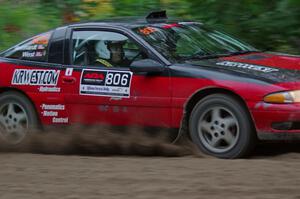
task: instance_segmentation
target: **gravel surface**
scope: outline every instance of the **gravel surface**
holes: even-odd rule
[[[249,159],[233,160],[223,160],[205,157],[186,156],[182,157],[140,157],[130,156],[96,157],[69,155],[48,155],[21,153],[0,153],[0,198],[6,199],[15,198],[29,199],[42,198],[67,198],[71,199],[92,198],[103,198],[107,199],[114,198],[171,198],[175,199],[194,198],[300,198],[300,154],[291,150],[280,154],[268,152],[256,152],[256,156]]]
[[[137,198],[159,199],[216,198],[261,198],[265,199],[272,198],[300,198],[300,143],[265,144],[259,145],[253,155],[247,159],[231,160],[224,160],[208,157],[195,152],[195,148],[191,146],[175,146],[162,141],[162,138],[154,138],[144,137],[137,134],[112,134],[107,132],[101,133],[101,138],[97,132],[79,133],[83,131],[71,131],[74,133],[51,133],[32,137],[23,145],[16,149],[9,148],[0,143],[0,199],[51,199],[55,198],[80,199],[99,198],[103,199],[118,198],[130,199]]]

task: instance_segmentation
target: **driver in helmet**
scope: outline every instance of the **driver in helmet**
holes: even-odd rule
[[[101,64],[107,67],[112,67],[116,66],[121,67],[128,67],[130,64],[129,60],[125,58],[125,55],[123,47],[126,42],[126,40],[108,40],[104,41],[100,41],[96,44],[95,49],[98,57],[96,60],[96,62]]]

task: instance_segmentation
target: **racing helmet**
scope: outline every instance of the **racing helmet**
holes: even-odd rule
[[[114,47],[117,46],[124,48],[123,47],[123,45],[127,42],[128,38],[125,36],[121,34],[117,33],[112,33],[104,32],[108,34],[104,34],[101,38],[95,45],[95,51],[99,58],[106,59],[111,59],[112,55],[113,52],[114,54]],[[124,56],[124,52],[122,48],[122,55],[122,59]]]

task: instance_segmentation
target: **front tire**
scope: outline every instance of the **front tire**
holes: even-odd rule
[[[250,115],[243,105],[237,100],[235,98],[228,95],[220,94],[213,94],[204,98],[197,103],[192,112],[189,121],[189,129],[192,140],[204,153],[221,158],[230,158],[230,159],[243,157],[249,154],[249,153],[255,145],[255,133]]]
[[[34,106],[32,104],[27,97],[17,92],[10,91],[4,93],[0,95],[0,137],[6,144],[15,145],[20,143],[24,141],[28,135],[29,131],[38,127],[38,121]]]

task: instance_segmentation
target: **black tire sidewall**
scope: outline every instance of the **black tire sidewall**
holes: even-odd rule
[[[254,137],[252,121],[247,111],[241,103],[233,97],[227,95],[221,94],[214,94],[204,98],[200,101],[197,104],[194,108],[191,114],[189,121],[189,127],[190,135],[192,140],[204,153],[215,156],[221,158],[239,158],[244,156],[248,154],[254,144]],[[217,153],[210,150],[202,143],[199,137],[198,132],[197,125],[198,127],[199,118],[209,109],[216,106],[225,108],[229,110],[233,113],[237,120],[239,125],[240,130],[239,137],[234,147],[227,151],[222,153]]]

